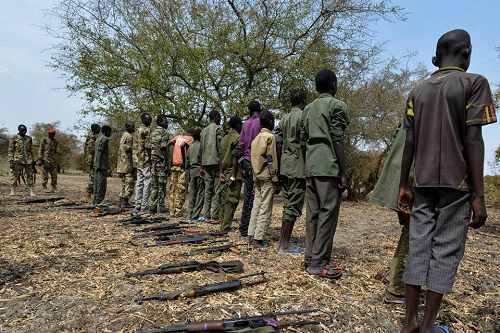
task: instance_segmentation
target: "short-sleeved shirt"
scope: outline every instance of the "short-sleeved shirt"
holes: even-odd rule
[[[186,172],[188,173],[189,177],[200,177],[200,167],[199,152],[201,145],[202,144],[198,141],[194,141],[190,146],[187,153],[186,162]]]
[[[160,126],[156,126],[155,128],[151,130],[150,135],[149,141],[151,149],[151,155],[155,157],[155,158],[159,158],[164,159],[162,149],[166,150],[169,140],[168,133],[166,129]]]
[[[33,151],[32,138],[26,134],[23,138],[20,134],[16,134],[10,138],[8,152],[8,161],[13,162],[19,164],[30,164],[34,162],[33,155]]]
[[[415,143],[415,187],[439,187],[452,188],[465,191],[473,190],[472,181],[466,159],[464,145],[467,126],[475,125],[480,126],[497,122],[489,84],[485,77],[477,74],[466,73],[463,69],[456,67],[445,67],[435,72],[426,80],[415,86],[409,95],[404,123],[404,128],[409,131],[414,131]]]
[[[84,155],[87,165],[89,165],[93,164],[94,156],[94,146],[93,146],[95,141],[99,136],[99,134],[95,134],[91,131],[90,131],[86,138],[85,144],[84,147]]]
[[[281,175],[291,178],[304,179],[305,177],[305,162],[303,158],[301,149],[300,132],[303,111],[300,108],[293,107],[290,112],[283,117],[275,131],[277,143],[282,143],[282,151],[280,171]]]
[[[218,165],[220,156],[221,155],[220,142],[224,136],[224,132],[222,126],[214,123],[210,123],[209,125],[202,130],[201,135],[201,140],[200,140],[202,148],[202,165]]]
[[[58,142],[55,138],[53,139],[48,138],[50,137],[45,137],[40,144],[39,151],[39,158],[46,164],[51,165],[55,164]]]
[[[146,149],[151,149],[150,140],[150,135],[151,129],[143,124],[136,130],[134,138],[133,153],[133,159],[135,164],[137,168],[146,168],[150,167],[150,162],[148,153]]]
[[[268,128],[262,128],[260,133],[255,138],[252,142],[251,149],[251,161],[254,180],[264,181],[271,180],[274,182],[278,182],[277,173],[277,163],[276,138]],[[272,164],[267,163],[269,158]]]
[[[185,143],[188,145],[183,149],[185,149],[185,153],[187,153],[189,147],[194,141],[193,137],[185,135],[180,135],[175,137],[170,141],[175,144],[174,145],[173,154],[173,160],[172,164],[175,166],[178,166],[183,164],[182,151],[181,146]]]
[[[235,153],[239,155],[237,150],[240,134],[236,130],[232,129],[224,137],[221,142],[222,156],[222,168],[224,173],[226,177],[230,177],[232,173],[233,169],[233,157]],[[236,180],[241,178],[240,173],[236,169],[235,176]]]
[[[117,169],[117,173],[131,173],[133,165],[130,164],[129,153],[132,152],[133,140],[133,136],[129,132],[125,131],[120,140],[120,143],[118,153]]]
[[[251,161],[251,144],[254,139],[260,132],[262,128],[260,122],[259,116],[253,116],[244,122],[240,135],[238,148],[240,153],[246,160]]]
[[[97,138],[97,139],[94,144],[94,168],[97,169],[107,170],[109,167],[109,158],[108,141],[109,141],[108,137],[103,134]],[[100,161],[97,161],[99,151],[101,152],[101,156]]]
[[[337,141],[342,141],[344,137],[344,132],[350,121],[349,114],[345,103],[326,93],[322,93],[317,99],[305,107],[302,115],[301,134],[301,145],[306,146],[306,177],[340,177],[340,171],[334,149],[333,143]]]

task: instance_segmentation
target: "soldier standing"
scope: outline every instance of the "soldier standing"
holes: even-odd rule
[[[44,138],[40,144],[39,151],[40,165],[42,168],[43,181],[42,183],[43,189],[47,189],[47,185],[49,176],[50,173],[51,181],[51,193],[55,192],[57,185],[57,172],[56,157],[58,141],[55,138],[56,131],[53,128],[48,131],[48,137]]]
[[[109,153],[108,138],[110,137],[112,130],[110,126],[104,125],[102,128],[102,135],[98,137],[94,144],[94,162],[93,164],[95,172],[94,192],[93,205],[100,205],[103,201],[106,193],[107,185],[107,177],[109,166]]]
[[[35,196],[34,187],[33,171],[34,165],[32,145],[32,138],[26,134],[27,130],[26,126],[22,124],[18,126],[18,134],[12,136],[9,142],[8,159],[12,175],[11,180],[11,190],[10,195],[15,196],[15,190],[21,172],[24,168],[27,183],[30,189],[30,196]]]
[[[98,137],[102,128],[97,124],[91,124],[91,130],[87,136],[85,143],[84,150],[84,155],[88,173],[89,173],[89,182],[84,195],[83,200],[87,202],[91,200],[91,195],[93,194],[94,184],[94,179],[95,173],[93,165],[94,165],[94,148],[93,146],[95,141]]]
[[[150,128],[152,121],[151,116],[147,113],[143,113],[141,116],[142,125],[137,130],[134,137],[133,152],[134,165],[137,169],[137,176],[135,200],[135,210],[144,212],[148,211],[148,202],[151,188],[151,172],[150,168],[151,164]]]
[[[122,181],[122,188],[120,194],[119,208],[129,208],[134,207],[129,204],[129,200],[134,191],[136,172],[133,163],[132,153],[133,139],[132,133],[136,132],[134,123],[127,121],[125,125],[126,130],[122,136],[120,142],[119,150],[118,154],[117,173],[120,174]]]
[[[168,121],[165,115],[159,115],[157,118],[157,127],[152,130],[150,135],[151,153],[151,212],[156,213],[163,213],[165,210],[165,199],[167,176],[170,172],[169,154],[167,150],[168,140],[168,134],[166,130],[168,126]]]

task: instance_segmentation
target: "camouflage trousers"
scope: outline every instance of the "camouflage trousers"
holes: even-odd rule
[[[220,230],[225,231],[229,231],[231,227],[232,221],[239,202],[241,191],[242,184],[242,180],[238,179],[233,182],[231,188],[228,183],[229,183],[230,174],[226,174],[226,182],[221,183],[220,202],[219,208],[220,224]]]
[[[31,187],[34,185],[34,181],[32,165],[30,164],[22,164],[14,163],[13,168],[11,171],[11,182],[10,184],[12,188],[13,188],[17,187],[20,176],[21,171],[24,169],[24,175],[27,185]]]
[[[174,166],[171,170],[171,175],[169,185],[169,199],[170,217],[180,217],[182,214],[182,209],[185,201],[186,193],[186,175],[185,170],[178,166]]]
[[[94,185],[95,171],[94,169],[89,167],[88,171],[89,173],[89,180],[88,185],[86,189],[86,192],[91,195],[93,194],[94,190]]]
[[[127,173],[120,173],[122,187],[119,196],[120,198],[124,198],[128,201],[131,197],[133,194],[135,185],[136,173],[134,172],[131,172]]]
[[[165,196],[166,190],[167,176],[164,169],[164,164],[163,160],[152,158],[151,175],[151,205],[150,210],[158,212],[163,212],[165,209]]]
[[[48,184],[49,175],[50,173],[51,182],[51,186],[56,188],[57,184],[57,165],[43,164],[42,167],[42,175],[43,177],[42,184],[44,187]]]

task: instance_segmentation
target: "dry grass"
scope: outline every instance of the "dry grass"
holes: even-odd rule
[[[279,233],[279,217],[282,210],[280,197],[276,198],[274,218],[269,237],[272,246],[267,249],[243,250],[242,254],[225,253],[220,256],[207,255],[190,258],[198,261],[219,260],[243,260],[247,274],[265,269],[272,280],[267,283],[232,292],[225,292],[193,299],[162,302],[153,301],[138,305],[133,302],[134,297],[166,292],[197,282],[203,284],[223,281],[228,277],[223,273],[198,272],[187,274],[125,278],[124,272],[151,268],[163,263],[175,261],[171,254],[177,251],[186,251],[194,247],[185,245],[166,247],[144,248],[132,235],[131,228],[118,226],[115,222],[120,216],[90,218],[89,213],[52,208],[50,204],[16,205],[16,201],[27,198],[26,191],[14,198],[8,197],[8,178],[2,177],[0,187],[0,231],[1,235],[0,262],[0,332],[129,332],[140,327],[151,328],[183,323],[189,320],[228,318],[240,315],[254,315],[265,312],[319,307],[333,313],[334,323],[330,326],[308,326],[292,331],[309,332],[397,332],[404,314],[404,307],[384,304],[382,297],[385,275],[399,236],[399,227],[395,214],[378,206],[366,203],[343,203],[335,241],[332,264],[344,267],[344,275],[339,281],[327,281],[309,276],[302,268],[302,256],[278,256],[275,249]],[[454,293],[445,299],[438,321],[458,332],[500,332],[500,285],[499,260],[500,210],[490,209],[488,225],[479,232],[470,232],[467,250],[459,270]],[[80,174],[60,176],[61,194],[73,201],[81,196],[86,178]],[[109,179],[109,190],[106,200],[116,204],[120,180]],[[294,231],[294,241],[302,245],[306,237],[302,219]],[[230,238],[236,243],[242,242],[234,232]],[[40,197],[50,196],[41,192]]]

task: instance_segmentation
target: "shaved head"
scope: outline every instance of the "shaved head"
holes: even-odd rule
[[[448,56],[455,56],[468,49],[471,45],[471,39],[469,34],[467,31],[460,29],[456,29],[446,33],[440,37],[437,43],[436,54],[437,58],[441,59]]]

